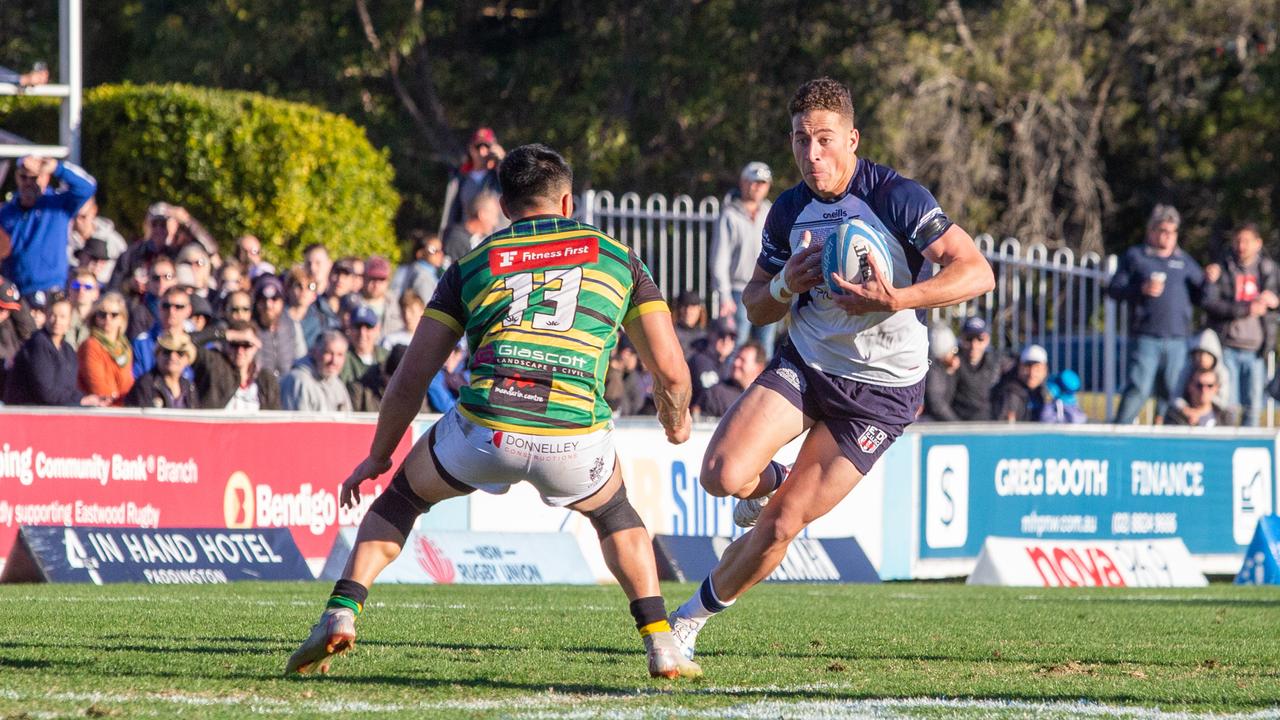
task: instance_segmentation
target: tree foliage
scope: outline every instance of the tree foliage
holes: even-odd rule
[[[780,0],[703,0],[683,4],[650,0],[437,0],[319,0],[300,4],[283,0],[222,0],[212,3],[130,0],[86,4],[89,81],[187,82],[253,90],[318,104],[357,120],[392,155],[402,196],[401,227],[435,221],[448,165],[458,159],[470,128],[490,124],[506,146],[540,140],[564,150],[584,187],[722,194],[747,160],[765,159],[783,183],[797,181],[787,142],[786,101],[800,81],[826,73],[848,82],[855,95],[866,156],[896,166],[932,188],[952,215],[971,229],[1093,250],[1115,250],[1136,239],[1153,202],[1171,202],[1183,209],[1189,243],[1207,244],[1216,231],[1248,216],[1274,231],[1280,200],[1277,161],[1280,3],[1251,0],[1072,0],[1054,3],[940,0],[797,3]],[[35,25],[37,0],[12,0],[0,15]],[[29,42],[0,44],[0,62],[16,63],[43,34],[34,28]]]

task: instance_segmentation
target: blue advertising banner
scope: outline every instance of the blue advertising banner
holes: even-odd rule
[[[792,541],[781,564],[766,580],[772,582],[839,583],[879,583],[880,577],[854,537],[840,538],[798,538]],[[682,581],[700,581],[710,573],[731,541],[731,538],[722,537],[655,535],[654,544],[660,579]]]
[[[1235,579],[1235,584],[1261,585],[1266,584],[1280,584],[1280,515],[1272,515],[1259,520],[1255,534],[1245,554],[1241,568]]]
[[[920,446],[921,473],[919,558],[975,558],[987,536],[1084,540],[1180,537],[1192,554],[1236,554],[1248,543],[1259,519],[1272,511],[1275,438],[1239,436],[1194,436],[1103,431],[1078,433],[924,434]]]
[[[93,583],[138,582],[156,584],[204,584],[246,580],[310,580],[314,578],[287,528],[268,528],[252,530],[211,529],[144,529],[107,527],[22,526],[4,573],[3,581]]]

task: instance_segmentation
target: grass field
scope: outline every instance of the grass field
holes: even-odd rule
[[[0,717],[243,717],[256,715],[315,717],[721,718],[952,717],[1182,717],[1218,713],[1280,718],[1280,588],[1240,588],[1224,585],[1192,590],[1040,590],[977,588],[954,584],[888,584],[877,586],[762,586],[711,624],[699,640],[699,659],[708,675],[700,681],[650,680],[620,593],[613,587],[376,586],[360,623],[357,649],[336,661],[329,677],[281,678],[284,660],[306,633],[328,593],[328,584],[245,584],[224,586],[0,586]],[[669,605],[684,600],[694,585],[667,585]]]

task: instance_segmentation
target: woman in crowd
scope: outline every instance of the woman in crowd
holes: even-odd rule
[[[132,407],[193,409],[199,407],[197,395],[193,384],[182,375],[195,359],[197,351],[187,334],[164,332],[157,341],[155,349],[156,366],[138,378],[126,399],[126,405]]]
[[[125,333],[128,318],[126,302],[119,292],[109,292],[97,301],[89,315],[91,330],[90,337],[79,346],[78,386],[82,392],[103,397],[107,404],[122,406],[126,397],[133,386],[131,345]]]
[[[47,320],[44,326],[26,341],[15,357],[13,366],[7,377],[4,400],[6,404],[16,405],[95,406],[103,404],[101,399],[94,395],[86,395],[77,388],[77,355],[65,338],[71,323],[71,302],[59,293],[49,300],[47,308]]]

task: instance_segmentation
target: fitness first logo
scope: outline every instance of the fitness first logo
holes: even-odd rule
[[[1260,447],[1236,449],[1232,456],[1232,492],[1233,538],[1237,545],[1247,545],[1251,540],[1259,519],[1270,514],[1272,506],[1272,457],[1269,449]]]
[[[962,445],[935,445],[929,449],[926,457],[925,542],[931,548],[961,548],[967,541],[969,505],[969,456],[967,447]]]
[[[489,252],[490,273],[503,274],[548,267],[570,265],[579,265],[597,262],[599,255],[598,238],[590,236],[554,242],[544,242],[509,249],[495,248]]]

